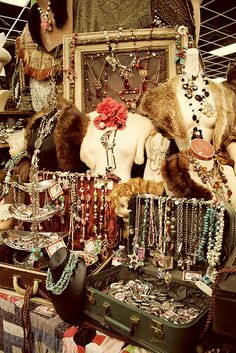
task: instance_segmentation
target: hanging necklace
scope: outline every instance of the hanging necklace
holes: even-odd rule
[[[38,166],[39,156],[38,158],[43,141],[52,131],[55,126],[56,123],[58,118],[61,114],[62,110],[54,110],[44,115],[43,116],[38,130],[36,139],[34,143],[35,148],[31,163],[32,165],[33,166],[37,168]],[[51,116],[49,115],[52,114]]]
[[[93,59],[89,62],[90,61],[86,59],[85,61],[85,65],[89,70],[93,78],[94,88],[95,86],[96,97],[97,99],[101,98],[101,90],[103,86],[103,84],[101,78],[106,65],[108,64],[106,60],[104,60],[104,63],[103,63],[100,71],[98,75],[99,76],[96,76],[94,71],[91,65],[91,61],[94,59],[92,58]]]
[[[200,178],[202,183],[206,185],[208,184],[211,190],[214,195],[216,200],[219,200],[230,203],[231,201],[232,192],[228,184],[228,180],[224,173],[223,167],[218,159],[217,154],[213,155],[213,165],[211,169],[207,169],[207,167],[201,165],[198,159],[189,151],[188,156],[189,160],[193,167],[193,171],[197,173]]]
[[[181,80],[182,88],[184,92],[184,96],[187,98],[189,106],[191,110],[192,115],[192,119],[195,125],[192,132],[192,139],[197,138],[203,138],[202,130],[198,128],[200,121],[202,117],[210,118],[214,118],[216,111],[214,106],[208,100],[210,94],[208,90],[209,81],[206,79],[204,79],[204,75],[199,74],[196,76],[193,75],[189,76],[184,72],[183,72]],[[203,87],[201,91],[197,84],[197,79],[201,78],[202,76]]]
[[[116,169],[116,162],[114,153],[115,141],[117,132],[117,128],[113,128],[108,130],[102,135],[100,139],[102,144],[106,151],[106,159],[107,163],[106,172],[109,173],[110,173]],[[110,141],[111,136],[112,137],[112,133],[113,135],[112,141]],[[110,155],[111,157],[111,163],[110,160]]]
[[[46,12],[43,12],[40,6],[38,4],[38,10],[40,14],[43,18],[43,20],[41,22],[41,28],[42,28],[44,32],[51,32],[53,29],[52,21],[49,18],[49,14],[51,10],[51,2],[52,1],[48,0],[47,8]]]

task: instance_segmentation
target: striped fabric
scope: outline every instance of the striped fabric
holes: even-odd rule
[[[122,341],[110,337],[100,332],[87,328],[82,328],[81,337],[74,339],[75,336],[81,328],[72,326],[63,322],[57,314],[51,311],[52,307],[48,307],[31,302],[30,307],[31,337],[31,352],[34,353],[119,353],[151,353],[142,348],[126,344]],[[0,353],[22,353],[23,339],[23,331],[21,319],[21,310],[23,303],[23,298],[13,294],[7,294],[0,291]]]

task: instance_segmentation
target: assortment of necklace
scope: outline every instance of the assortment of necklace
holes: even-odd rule
[[[209,169],[205,166],[201,165],[200,161],[189,151],[188,156],[191,165],[194,172],[196,172],[202,183],[207,186],[214,195],[214,199],[218,201],[222,201],[230,203],[231,201],[232,192],[228,184],[228,180],[224,173],[223,167],[218,159],[217,154],[214,155],[212,159],[213,165],[212,163],[212,168]]]
[[[116,44],[112,47],[109,36],[107,31],[104,32],[108,49],[108,53],[84,54],[84,82],[86,95],[86,99],[88,110],[95,107],[101,100],[107,96],[109,87],[108,80],[112,82],[117,82],[117,94],[121,101],[130,109],[135,112],[143,93],[150,87],[155,87],[164,79],[161,74],[163,67],[163,58],[166,53],[162,50],[152,50],[152,36],[153,28],[151,28],[147,47],[145,47],[138,52],[138,48],[136,44],[136,39],[133,29],[130,30],[132,43],[134,43],[134,47],[128,50],[120,50],[118,46],[122,30],[123,29],[119,29],[117,36],[113,41]],[[72,56],[74,56],[74,50],[76,40],[72,50]],[[111,91],[114,89],[111,84]]]
[[[40,6],[38,4],[38,10],[40,14],[43,18],[43,20],[41,22],[41,28],[42,28],[44,32],[51,32],[53,30],[53,26],[52,21],[53,20],[49,19],[49,15],[51,11],[51,1],[49,0],[48,1],[46,12],[43,12]]]
[[[101,255],[102,259],[108,255],[109,249],[114,248],[117,243],[118,235],[115,222],[115,212],[111,208],[108,199],[108,194],[113,184],[112,180],[105,177],[94,177],[90,172],[82,173],[61,172],[47,172],[39,175],[45,180],[52,179],[59,184],[63,192],[63,197],[60,202],[60,211],[55,215],[54,220],[57,225],[57,218],[63,231],[69,229],[69,237],[67,242],[68,246],[73,250],[77,248],[84,250],[87,246],[88,241],[90,241],[89,250],[95,255]],[[52,201],[50,193],[45,197],[47,204],[55,205],[62,195]],[[63,211],[64,223],[61,225],[61,213]],[[114,217],[114,223],[112,220]]]
[[[224,227],[224,216],[225,208],[222,202],[213,202],[203,210],[204,201],[200,199],[182,199],[144,194],[134,196],[135,202],[130,210],[129,225],[130,235],[133,239],[133,252],[130,256],[132,266],[142,266],[146,256],[151,257],[154,264],[165,270],[165,275],[168,274],[168,270],[173,269],[175,260],[178,268],[189,271],[198,263],[207,261],[210,268],[215,273],[216,269],[220,262]],[[214,215],[215,213],[215,217],[209,217],[209,206]]]
[[[189,106],[191,110],[192,119],[195,125],[192,132],[192,139],[197,138],[203,138],[202,130],[198,128],[201,118],[209,118],[207,119],[215,118],[216,111],[214,106],[208,101],[210,94],[208,88],[209,82],[201,73],[196,76],[192,75],[189,76],[183,71],[181,78],[182,89],[187,100]],[[200,89],[197,84],[198,79],[203,84],[203,88]]]

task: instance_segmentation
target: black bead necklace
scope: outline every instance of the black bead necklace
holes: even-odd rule
[[[199,88],[196,83],[197,78],[201,76],[198,75],[194,76],[195,75],[187,76],[184,72],[181,79],[182,87],[184,91],[184,95],[189,101],[189,106],[191,109],[192,115],[192,119],[197,126],[200,122],[200,119],[203,114],[208,117],[212,117],[214,110],[212,104],[208,103],[207,99],[210,95],[210,94],[207,88],[209,84],[208,80],[204,78],[206,76],[201,75],[203,82],[204,86],[200,92]],[[202,130],[195,125],[192,132],[192,139],[197,138],[203,138],[202,134]],[[196,100],[199,104],[198,112],[194,107],[194,103]]]

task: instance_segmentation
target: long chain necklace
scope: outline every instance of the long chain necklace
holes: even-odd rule
[[[110,173],[116,169],[116,162],[114,153],[115,141],[117,132],[117,128],[113,128],[115,129],[110,129],[105,132],[101,137],[100,139],[102,144],[106,151],[106,157],[107,163],[106,172],[109,173]],[[111,142],[110,140],[110,139],[113,133],[113,138]],[[110,160],[110,154],[111,156],[111,163]]]
[[[40,6],[38,4],[38,10],[40,14],[43,18],[43,20],[41,22],[41,26],[44,32],[51,32],[53,29],[52,21],[49,18],[49,14],[51,10],[51,2],[52,1],[48,0],[47,8],[46,12],[43,12]]]
[[[93,81],[95,89],[95,95],[97,99],[100,99],[101,97],[101,90],[103,86],[102,79],[101,79],[103,72],[105,68],[108,64],[106,60],[104,60],[104,63],[103,63],[100,71],[98,75],[99,76],[96,76],[92,66],[91,63],[92,59],[89,63],[89,60],[86,59],[84,62],[85,68],[86,70],[86,66],[88,68],[93,78]],[[105,93],[105,97],[103,93],[103,98],[107,97]],[[89,78],[87,77],[84,79],[86,80]]]
[[[34,153],[32,157],[32,161],[31,163],[33,167],[37,168],[39,159],[38,156],[40,152],[40,149],[42,145],[43,141],[52,131],[55,126],[56,122],[58,118],[61,114],[62,110],[54,110],[52,114],[52,112],[46,113],[48,114],[43,115],[37,134],[37,137],[34,143],[34,147],[35,147]],[[48,118],[48,117],[51,113],[52,115],[52,116]]]

